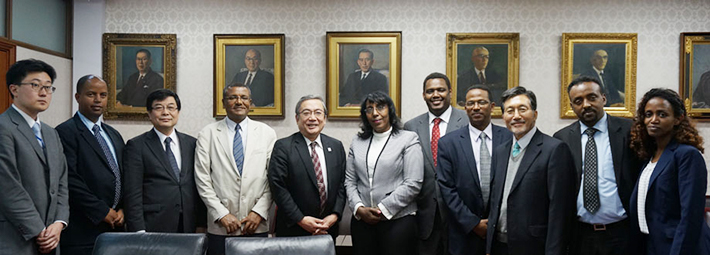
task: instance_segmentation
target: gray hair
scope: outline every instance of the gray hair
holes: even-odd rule
[[[297,117],[300,113],[300,108],[303,102],[307,100],[317,99],[318,100],[322,103],[325,115],[329,114],[326,106],[322,97],[320,96],[310,94],[300,98],[297,103],[295,109],[295,113]]]
[[[226,98],[227,93],[231,88],[242,87],[246,88],[249,92],[249,96],[251,97],[251,93],[252,93],[249,87],[241,83],[232,83],[227,85],[226,85],[224,89],[223,90],[223,98]]]

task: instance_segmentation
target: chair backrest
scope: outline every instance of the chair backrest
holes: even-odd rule
[[[316,236],[288,237],[258,238],[259,237],[238,237],[226,238],[225,251],[225,255],[278,255],[282,254],[289,255],[335,255],[335,248],[333,240],[330,235],[318,235]]]
[[[136,255],[140,254],[163,255],[204,255],[207,247],[205,234],[188,234],[166,233],[103,233],[97,238],[92,255]]]

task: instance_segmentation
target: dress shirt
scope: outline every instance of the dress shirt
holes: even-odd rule
[[[172,151],[176,161],[179,169],[181,169],[181,154],[178,137],[174,128],[169,136],[168,136],[167,136],[156,129],[154,127],[154,130],[158,136],[161,143],[161,145],[164,151],[166,151],[165,142],[165,138],[169,137],[173,140],[170,143],[170,148]]]
[[[233,148],[234,141],[233,137],[237,134],[235,130],[237,123],[231,120],[230,118],[226,117],[225,119],[227,127],[228,127],[227,132],[229,139],[227,139],[229,144],[229,148]],[[247,142],[248,127],[249,117],[244,117],[246,118],[239,123],[240,127],[240,133],[243,147],[243,151],[246,152]],[[246,161],[247,154],[245,152],[244,156]],[[230,153],[231,155],[231,150]]]
[[[313,141],[310,140],[304,136],[307,145],[309,156],[310,154],[312,158],[312,151],[310,145],[312,142],[316,142],[317,144],[315,147],[316,154],[318,155],[319,161],[319,165],[320,165],[326,193],[326,198],[329,190],[327,189],[328,185],[327,170],[325,155],[324,156],[323,143],[322,145],[320,134],[319,134],[317,138]]]
[[[482,72],[484,79],[487,79],[487,76],[485,72],[485,69],[481,70],[477,69],[474,66],[475,73],[476,71],[476,76],[479,77],[480,77]]]
[[[249,81],[250,78],[253,83],[254,77],[255,79],[256,73],[258,71],[251,72],[253,71],[249,71],[244,81],[245,86]]]
[[[366,72],[362,72],[361,76],[361,80],[364,80],[366,77],[367,79],[367,77],[372,70],[371,68],[370,70],[369,70]]]
[[[601,77],[602,77],[604,71],[602,70],[598,70],[596,67],[592,66],[592,68],[600,78],[600,82],[603,83],[600,85],[605,86],[604,81]]]
[[[448,125],[452,112],[452,108],[450,105],[447,110],[443,112],[439,117],[435,115],[430,112],[428,112],[429,130],[428,135],[429,133],[430,139],[429,139],[431,142],[431,135],[433,130],[434,124],[434,120],[435,118],[439,118],[442,120],[439,124],[440,135],[439,136],[440,138],[444,136],[446,132]],[[426,145],[421,145],[424,146],[428,146]]]
[[[587,211],[584,207],[583,189],[585,173],[582,174],[581,183],[576,202],[577,212],[580,221],[592,224],[610,224],[625,219],[627,216],[620,199],[616,180],[610,143],[607,116],[606,114],[593,126],[597,131],[594,135],[594,139],[597,151],[597,184],[600,202],[600,206],[597,212],[593,214]],[[585,124],[580,121],[580,128],[582,164],[582,169],[584,169],[584,161],[586,146],[589,137],[584,133],[588,128]]]
[[[492,142],[492,125],[489,123],[487,127],[482,131],[474,127],[469,123],[469,129],[470,137],[477,169],[477,171],[479,178],[479,184],[483,185],[480,176],[481,176],[480,155],[481,138],[480,137],[481,132],[483,132],[488,136],[485,140],[489,155],[493,155],[492,151],[493,147]]]
[[[79,116],[83,123],[91,133],[95,136],[93,129],[94,125],[98,125],[100,129],[99,133],[105,141],[114,159],[118,164],[115,149],[113,145],[112,141],[108,135],[105,131],[102,125],[103,119],[101,115],[97,121],[96,123],[92,122],[82,114],[81,113],[77,111],[77,115]]]
[[[650,160],[642,172],[639,180],[637,205],[638,211],[638,218],[640,231],[645,234],[649,234],[649,230],[646,219],[645,210],[645,206],[650,179],[657,164],[657,162],[652,162]]]

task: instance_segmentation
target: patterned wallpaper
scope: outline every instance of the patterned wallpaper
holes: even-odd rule
[[[421,84],[425,76],[434,71],[446,73],[446,32],[520,32],[520,84],[533,90],[539,97],[539,117],[537,125],[545,133],[550,134],[573,121],[559,119],[561,34],[565,32],[623,32],[638,33],[637,99],[652,87],[667,87],[677,90],[679,79],[679,33],[692,31],[701,32],[710,31],[710,0],[669,1],[665,0],[606,0],[592,1],[539,0],[531,1],[501,0],[497,1],[429,0],[364,1],[324,0],[261,1],[193,0],[106,0],[105,32],[118,33],[177,33],[177,91],[182,97],[184,107],[177,129],[195,136],[203,126],[216,121],[212,117],[213,51],[213,34],[242,33],[282,33],[286,34],[285,119],[264,121],[275,128],[279,137],[284,137],[296,131],[293,107],[300,96],[307,93],[325,95],[325,31],[402,31],[402,119],[406,121],[426,111],[426,107],[421,97]],[[343,141],[346,147],[359,129],[356,121],[332,121],[327,124],[324,132]],[[110,121],[128,139],[149,129],[150,125],[146,122]],[[701,133],[710,141],[710,123],[700,123]],[[498,124],[502,124],[502,120],[493,120]]]

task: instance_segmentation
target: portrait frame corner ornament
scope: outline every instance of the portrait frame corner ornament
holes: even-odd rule
[[[102,40],[103,79],[107,83],[109,92],[108,105],[104,114],[104,119],[139,120],[148,120],[148,115],[143,100],[152,90],[165,88],[176,92],[176,56],[177,34],[147,34],[125,33],[104,33]],[[131,101],[139,101],[141,105],[122,104],[118,98],[120,94],[118,87],[120,82],[122,92],[128,86],[138,87],[142,84],[144,90],[136,89],[131,91],[138,96],[131,97]],[[154,52],[147,55],[147,70],[145,64],[141,65],[145,73],[138,72],[138,60],[132,58],[136,58],[141,51]],[[155,66],[156,61],[162,64]],[[157,52],[160,56],[154,56]],[[135,49],[139,49],[136,54]]]
[[[581,75],[590,76],[601,81],[609,105],[604,107],[605,112],[613,116],[631,118],[635,115],[636,105],[636,83],[638,35],[634,33],[562,33],[562,45],[560,99],[560,119],[573,119],[578,117],[573,111],[567,90],[568,85],[576,78]],[[597,55],[599,59],[604,59],[603,64],[592,62]],[[615,85],[623,82],[623,86]],[[605,68],[609,66],[613,66],[615,68]],[[624,54],[615,54],[622,51]],[[601,70],[596,69],[598,65]],[[608,83],[609,87],[604,83]]]
[[[680,34],[680,72],[679,93],[683,101],[688,113],[692,118],[702,122],[706,122],[710,121],[710,93],[710,57],[701,58],[705,56],[710,56],[710,32],[684,32]]]
[[[328,31],[326,35],[326,104],[328,108],[328,117],[332,119],[357,119],[360,115],[360,109],[361,97],[365,95],[370,91],[386,91],[395,104],[397,114],[401,116],[401,81],[402,31],[382,32],[334,32]],[[364,58],[361,66],[359,57],[361,53],[371,57]],[[366,73],[361,68],[368,68]],[[355,76],[362,77],[355,80]]]

